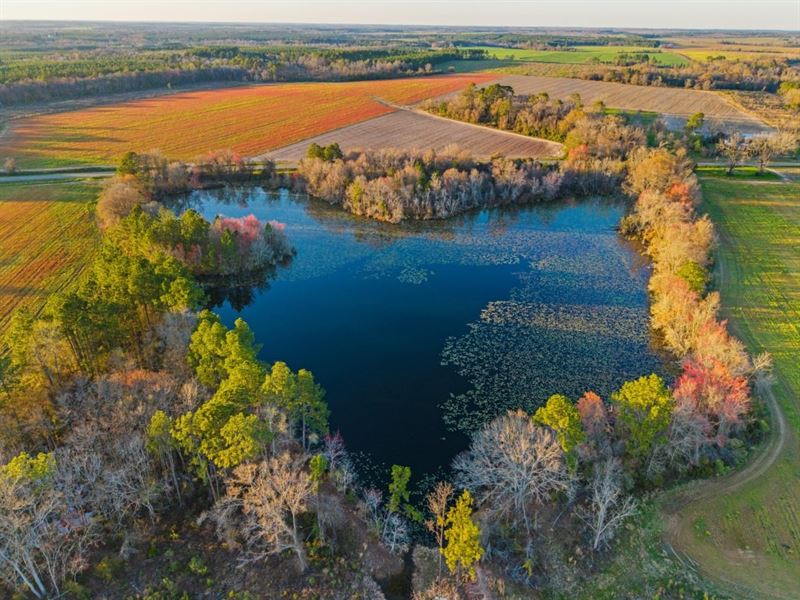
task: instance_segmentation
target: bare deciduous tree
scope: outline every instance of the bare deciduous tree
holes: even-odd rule
[[[385,545],[392,553],[401,554],[407,550],[410,542],[410,534],[407,521],[401,516],[395,512],[386,511],[384,516],[382,533],[381,538]]]
[[[408,529],[408,523],[398,513],[390,511],[383,505],[383,494],[379,489],[369,488],[364,493],[361,509],[363,515],[373,533],[379,538],[392,553],[404,553],[410,541],[410,533]]]
[[[581,423],[585,436],[585,440],[578,448],[579,457],[583,460],[592,461],[604,456],[608,456],[611,452],[611,426],[607,409],[602,399],[596,394],[592,392],[587,392],[577,401],[576,406],[581,418]]]
[[[101,226],[105,228],[115,225],[132,211],[135,206],[142,206],[148,202],[148,198],[141,185],[134,176],[116,176],[108,182],[99,196],[96,210]]]
[[[469,450],[456,458],[453,465],[457,483],[473,492],[480,507],[511,518],[515,521],[521,520],[529,533],[531,528],[529,510],[531,503],[541,503],[549,499],[553,493],[569,490],[572,480],[566,467],[563,453],[555,435],[550,429],[536,426],[528,415],[521,410],[497,418],[473,436]]]
[[[726,159],[727,174],[731,175],[736,167],[740,165],[749,158],[752,149],[740,132],[736,132],[728,137],[718,142],[717,147],[718,152]]]
[[[324,436],[324,447],[323,454],[328,462],[331,480],[334,484],[339,492],[346,495],[356,481],[356,472],[353,463],[345,446],[341,435],[338,431],[334,434]]]
[[[460,592],[456,583],[450,579],[439,577],[431,583],[428,587],[423,590],[415,592],[412,597],[412,600],[462,600],[463,596]]]
[[[364,491],[363,504],[362,506],[365,518],[376,534],[380,534],[382,527],[381,510],[381,506],[383,495],[381,491],[375,488],[370,488]]]
[[[755,388],[763,393],[768,390],[771,385],[775,383],[776,379],[774,372],[774,363],[771,355],[767,352],[763,352],[751,358],[752,371],[751,375]]]
[[[432,518],[426,521],[426,528],[434,535],[439,549],[438,558],[438,563],[439,575],[441,575],[442,559],[442,548],[444,548],[446,520],[448,509],[448,504],[453,494],[454,490],[453,486],[448,482],[438,482],[434,488],[426,497],[427,505]]]
[[[335,433],[324,436],[324,447],[323,454],[328,462],[329,468],[333,469],[337,468],[341,460],[345,458],[347,453],[341,433],[338,431]]]
[[[679,472],[685,472],[690,466],[699,464],[701,451],[703,447],[711,442],[710,435],[712,427],[707,417],[699,412],[689,404],[679,402],[673,412],[668,433],[667,443],[657,447],[649,459],[647,468],[648,476],[655,478],[669,466]]]
[[[67,487],[72,481],[57,471],[45,481],[4,475],[0,472],[0,578],[14,588],[22,584],[35,598],[47,598],[59,594],[59,585],[67,575],[78,573],[85,565],[85,554],[88,547],[93,541],[96,533],[96,523],[80,503],[80,495]]]
[[[592,534],[592,547],[595,551],[602,545],[610,542],[619,526],[629,517],[635,513],[636,507],[635,499],[624,495],[621,486],[621,466],[618,459],[611,458],[598,465],[590,484],[590,497],[588,507],[584,507],[579,511],[579,515],[587,524]]]
[[[299,527],[298,518],[308,510],[309,502],[314,492],[314,484],[304,468],[305,460],[301,457],[292,457],[287,453],[256,464],[243,464],[235,468],[231,477],[226,479],[227,499],[223,506],[230,508],[231,500],[238,502],[245,517],[241,532],[253,558],[260,559],[289,550],[295,553],[300,571],[305,571],[307,564],[305,548]]]
[[[331,478],[338,491],[345,495],[357,484],[357,473],[354,465],[349,456],[341,460],[336,469],[331,471]]]
[[[759,163],[759,172],[763,174],[767,166],[774,156],[787,153],[794,149],[796,142],[792,136],[784,133],[774,133],[757,136],[751,139],[749,143],[752,153],[757,159]]]

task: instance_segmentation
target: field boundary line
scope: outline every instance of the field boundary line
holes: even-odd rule
[[[560,152],[559,156],[554,155],[546,158],[557,158],[564,152],[564,147],[561,143],[546,139],[522,134],[485,125],[467,122],[438,115],[429,112],[412,106],[397,105],[376,97],[376,101],[398,111],[404,111],[423,116],[428,118],[441,120],[445,122],[461,124],[484,131],[489,131],[518,139],[523,139],[527,141],[535,141],[540,142],[547,146],[553,146],[558,148]]]

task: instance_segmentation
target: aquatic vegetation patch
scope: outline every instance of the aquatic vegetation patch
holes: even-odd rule
[[[646,274],[637,264],[636,256],[611,231],[587,233],[560,231],[531,236],[530,245],[525,248],[525,266],[515,276],[519,284],[510,291],[510,300],[489,302],[477,321],[469,324],[467,334],[448,339],[442,353],[443,364],[451,366],[469,382],[470,388],[466,393],[451,395],[442,405],[445,422],[450,429],[470,432],[506,410],[521,408],[531,413],[544,403],[551,394],[560,393],[576,398],[590,390],[606,397],[623,382],[646,373],[662,371],[661,364],[650,347],[648,301],[645,288]]]
[[[556,392],[575,399],[589,389],[606,397],[624,381],[661,369],[658,359],[649,353],[646,340],[613,337],[602,333],[538,326],[533,321],[521,325],[480,321],[470,324],[468,334],[447,341],[442,355],[444,364],[451,365],[470,382],[471,387],[466,393],[451,395],[442,405],[444,421],[450,429],[470,432],[505,411],[520,408],[531,414]]]
[[[643,326],[647,324],[648,316],[644,309],[615,306],[560,304],[541,304],[502,301],[490,303],[481,313],[481,320],[488,324],[508,326],[528,327],[534,330],[555,330],[569,332],[604,335],[609,337],[629,340],[646,341]]]

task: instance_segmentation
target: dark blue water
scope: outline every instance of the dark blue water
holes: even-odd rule
[[[292,369],[309,368],[327,391],[333,430],[340,430],[350,450],[368,454],[376,465],[407,464],[417,473],[431,473],[446,465],[466,444],[466,432],[507,408],[535,409],[553,392],[577,395],[590,388],[606,395],[625,379],[659,369],[658,360],[648,346],[646,279],[635,254],[620,241],[614,229],[623,211],[622,205],[604,200],[557,206],[487,211],[438,222],[390,225],[357,218],[306,197],[253,189],[195,192],[186,202],[208,217],[255,215],[261,219],[282,221],[297,255],[242,307],[227,299],[216,309],[228,326],[240,315],[250,324],[263,348],[260,356],[266,361],[284,360]]]

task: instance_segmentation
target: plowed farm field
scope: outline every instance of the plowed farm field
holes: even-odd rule
[[[438,151],[452,144],[468,150],[477,157],[484,158],[498,154],[510,157],[534,157],[538,158],[557,157],[561,154],[561,145],[554,142],[450,120],[410,110],[399,111],[330,132],[269,152],[266,156],[280,162],[293,162],[303,158],[310,143],[315,142],[321,145],[337,143],[345,150],[361,149],[370,150],[391,147],[408,150],[433,148]]]
[[[82,269],[96,244],[97,235],[93,213],[90,207],[99,190],[98,184],[77,182],[0,184],[0,335],[4,332],[9,323],[11,311],[25,306],[35,311],[43,306],[49,295],[73,279]]]
[[[50,167],[80,163],[84,164],[113,163],[127,150],[141,151],[160,150],[170,158],[190,160],[211,150],[230,149],[247,156],[255,155],[335,129],[394,112],[390,104],[407,105],[462,89],[472,82],[481,83],[497,77],[489,74],[470,74],[359,82],[272,84],[183,93],[67,112],[39,115],[12,122],[0,143],[0,156],[14,156],[22,168]]]

